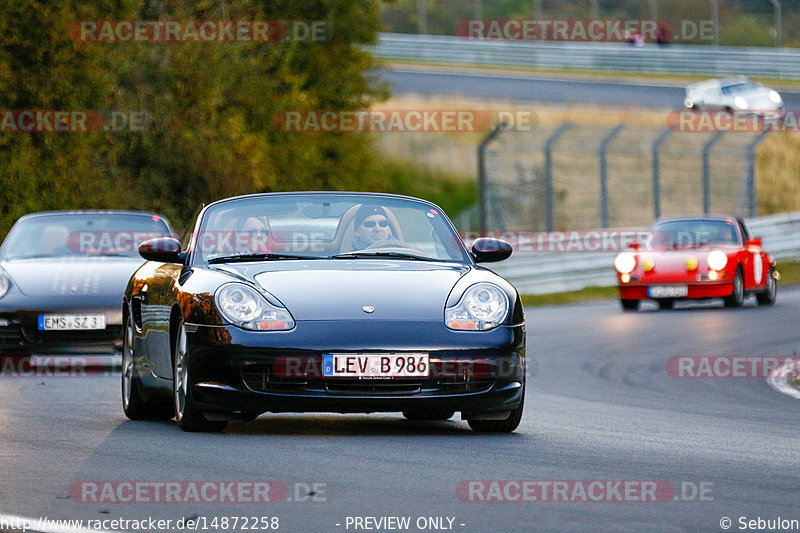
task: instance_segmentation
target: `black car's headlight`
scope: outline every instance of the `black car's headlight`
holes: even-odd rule
[[[244,329],[260,331],[267,331],[288,330],[293,328],[295,324],[291,315],[286,308],[268,302],[264,296],[254,289],[241,283],[228,283],[218,288],[215,295],[217,309],[223,317],[233,324]]]
[[[455,306],[445,309],[445,322],[448,328],[458,330],[487,330],[495,328],[505,320],[509,307],[509,299],[505,292],[499,287],[491,283],[481,282],[467,288],[460,300]]]

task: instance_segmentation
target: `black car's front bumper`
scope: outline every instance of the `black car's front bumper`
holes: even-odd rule
[[[188,325],[190,379],[193,400],[201,410],[220,413],[301,412],[460,411],[465,415],[509,410],[518,406],[522,398],[525,381],[525,334],[523,325],[499,327],[487,332],[450,331],[442,322],[390,321],[376,322],[316,321],[298,323],[291,332],[248,332],[232,326],[220,327]],[[428,353],[430,364],[429,376],[422,378],[368,379],[324,377],[321,370],[323,353],[395,353]]]
[[[12,312],[0,312],[0,354],[52,353],[116,353],[122,350],[122,337],[121,310],[116,308],[94,309],[79,308],[75,309],[49,308],[20,310]],[[38,328],[38,315],[48,313],[104,313],[106,318],[106,328],[97,330],[55,330],[45,331]]]

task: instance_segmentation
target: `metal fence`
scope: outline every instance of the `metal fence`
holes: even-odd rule
[[[661,47],[653,44],[635,48],[626,44],[612,43],[485,41],[468,40],[453,36],[414,35],[382,33],[378,44],[372,51],[375,56],[391,60],[429,61],[449,64],[528,67],[546,69],[562,69],[648,73],[697,74],[710,77],[737,74],[775,78],[800,79],[800,50],[751,47],[719,47],[688,45]]]
[[[537,127],[529,131],[495,130],[480,147],[478,157],[481,174],[479,197],[483,199],[475,209],[458,219],[461,229],[493,230],[498,229],[574,230],[611,227],[648,226],[654,219],[664,216],[691,213],[731,213],[751,217],[757,215],[757,194],[754,176],[755,150],[768,133],[702,133],[624,125],[598,126],[566,122],[559,125]]]

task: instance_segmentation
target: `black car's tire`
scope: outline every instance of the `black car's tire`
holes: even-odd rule
[[[449,411],[445,412],[441,411],[403,411],[402,413],[405,418],[409,420],[422,421],[445,421],[450,419],[456,413],[453,411]]]
[[[737,308],[742,306],[744,301],[744,291],[742,271],[741,268],[737,267],[733,285],[733,291],[731,295],[724,298],[724,303],[725,307]]]
[[[227,425],[227,421],[216,421],[207,420],[201,411],[193,403],[190,384],[189,368],[187,356],[187,339],[185,325],[181,319],[176,329],[175,343],[172,356],[173,360],[173,396],[175,415],[175,419],[181,430],[189,432],[215,432],[222,431]]]
[[[774,268],[770,267],[768,273],[766,289],[763,291],[756,294],[757,302],[760,305],[773,305],[776,299],[777,287],[777,283],[774,277]]]
[[[517,429],[521,421],[524,405],[525,394],[523,389],[522,399],[519,405],[516,409],[512,410],[510,416],[504,420],[476,420],[468,419],[468,423],[471,429],[477,432],[510,433]]]
[[[670,310],[674,308],[674,300],[670,299],[661,299],[657,301],[659,309],[664,310]]]
[[[134,370],[134,364],[135,354],[133,348],[133,324],[130,315],[127,320],[123,339],[121,381],[121,390],[123,410],[126,416],[132,420],[170,420],[173,416],[172,407],[169,400],[145,401],[140,391],[140,384]]]
[[[620,299],[620,304],[623,311],[634,311],[638,310],[640,304],[640,300],[632,299]]]

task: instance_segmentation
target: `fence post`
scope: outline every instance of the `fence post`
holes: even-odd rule
[[[770,0],[773,6],[774,12],[775,37],[776,47],[778,48],[782,48],[782,13],[781,4],[779,0]]]
[[[599,152],[600,164],[601,214],[601,222],[603,229],[609,226],[607,171],[607,147],[626,125],[620,124],[610,131],[608,135],[601,141]]]
[[[709,0],[711,7],[711,12],[713,32],[713,46],[719,46],[720,42],[719,41],[720,32],[719,23],[719,13],[718,0]]]
[[[654,218],[657,219],[661,217],[660,200],[660,150],[663,143],[669,136],[672,132],[672,130],[668,128],[662,131],[662,132],[653,144],[652,149],[652,174],[653,190],[654,212]]]
[[[416,0],[417,28],[418,34],[428,34],[427,17],[427,0]]]
[[[702,179],[703,201],[703,213],[707,215],[710,211],[710,164],[709,160],[710,152],[714,145],[721,139],[725,132],[720,131],[715,133],[707,143],[703,146],[702,155]]]
[[[479,214],[479,231],[484,231],[488,230],[487,223],[487,176],[485,160],[485,154],[486,148],[490,142],[494,140],[501,132],[502,128],[506,126],[505,122],[501,122],[483,139],[479,145],[477,153],[478,163],[478,192]]]
[[[546,141],[544,146],[545,160],[545,196],[546,218],[545,222],[547,231],[553,231],[554,227],[554,207],[552,153],[553,146],[566,131],[574,125],[569,122],[565,122],[555,130],[555,131]]]
[[[757,212],[757,200],[755,180],[755,153],[758,146],[765,138],[769,133],[769,131],[763,131],[757,136],[755,140],[748,145],[746,150],[747,158],[747,172],[745,184],[748,200],[748,217],[755,217]]]
[[[649,10],[650,18],[653,20],[657,20],[658,17],[657,12],[657,0],[647,0],[647,1],[649,5]]]

